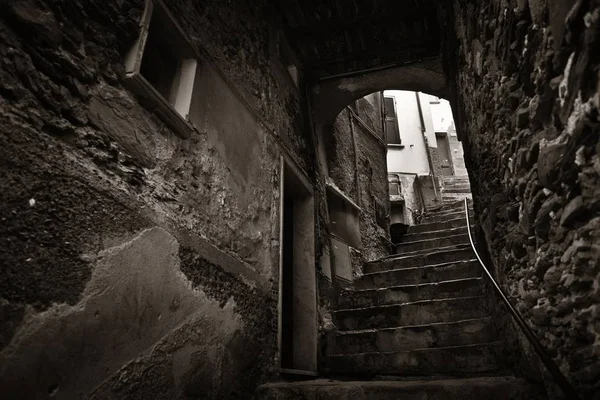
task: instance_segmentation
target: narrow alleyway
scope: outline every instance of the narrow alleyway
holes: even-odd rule
[[[192,400],[517,399],[563,399],[600,400],[600,32],[600,0],[85,0],[0,0],[0,398],[11,400]],[[490,271],[475,263],[462,206],[468,198],[476,247]]]

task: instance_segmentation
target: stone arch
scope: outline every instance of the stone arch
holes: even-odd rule
[[[341,111],[345,107],[353,101],[371,93],[384,90],[399,90],[420,91],[443,98],[448,98],[449,92],[446,79],[439,59],[433,59],[417,63],[374,71],[359,75],[329,79],[321,82],[312,87],[312,109],[315,126],[325,125],[331,122]]]

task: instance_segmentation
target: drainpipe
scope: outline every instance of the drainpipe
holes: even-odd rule
[[[429,149],[428,140],[426,134],[426,130],[420,100],[419,92],[415,92],[420,121],[423,137],[426,149],[426,153],[430,170],[430,175],[435,196],[438,201],[438,194],[435,182],[435,174],[433,165]]]
[[[384,92],[382,91],[378,93],[380,93],[380,111],[382,127],[383,137],[386,149],[386,154],[388,149],[387,142],[387,138],[386,113],[384,101]]]
[[[356,200],[358,205],[361,206],[360,197],[359,173],[358,167],[359,161],[358,150],[356,136],[352,112],[348,111],[348,115],[350,126],[352,141],[354,152],[354,172],[356,184]]]

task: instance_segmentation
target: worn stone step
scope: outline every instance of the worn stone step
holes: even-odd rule
[[[447,323],[439,323],[424,325],[393,328],[335,332],[328,337],[328,353],[332,355],[351,354],[375,352],[391,352],[406,351],[423,348],[430,348],[456,346],[492,342],[498,338],[491,317],[477,319],[473,319]]]
[[[400,240],[397,244],[403,243],[416,242],[424,240],[433,239],[452,236],[456,235],[467,234],[468,232],[466,225],[458,227],[446,229],[434,230],[424,232],[414,233],[408,233],[400,237]]]
[[[421,251],[407,255],[395,255],[372,262],[366,263],[363,268],[365,274],[375,272],[404,268],[420,267],[474,259],[475,255],[470,245],[459,245],[433,251],[429,250]]]
[[[467,399],[480,400],[536,400],[547,399],[543,386],[532,384],[522,379],[508,376],[488,377],[442,379],[367,381],[338,381],[325,379],[291,382],[284,382],[268,383],[259,387],[256,394],[257,400],[402,400],[463,400]]]
[[[401,268],[381,271],[365,274],[355,282],[356,289],[369,289],[405,285],[413,285],[431,283],[459,279],[476,278],[481,276],[481,268],[477,260],[472,259],[463,261],[455,261],[439,264],[428,265],[423,267]]]
[[[414,284],[356,290],[345,290],[341,292],[338,301],[338,308],[347,308],[368,307],[380,305],[387,305],[413,302],[423,300],[428,300],[449,298],[463,296],[473,296],[482,295],[484,288],[481,277],[474,278],[460,279],[420,284]]]
[[[444,222],[454,219],[461,218],[465,218],[464,210],[459,211],[439,212],[424,215],[422,219],[421,218],[421,223]],[[469,214],[471,220],[475,219],[472,211],[470,211]]]
[[[409,242],[403,242],[396,244],[395,248],[396,254],[401,255],[421,250],[436,250],[440,248],[456,245],[466,244],[470,243],[468,234],[464,232],[459,234],[452,234],[448,236],[434,238]]]
[[[449,322],[486,317],[488,316],[484,306],[483,296],[475,296],[421,301],[396,305],[389,305],[339,310],[333,312],[334,323],[340,331],[398,327],[412,325],[420,325],[444,322]]]
[[[446,187],[442,188],[442,196],[446,193],[453,193],[470,194],[471,190],[470,186],[449,186],[451,187]]]
[[[466,219],[463,214],[462,217],[441,222],[425,223],[417,225],[409,226],[407,230],[407,234],[414,234],[426,232],[443,230],[464,227],[466,230]]]
[[[470,244],[460,243],[462,244],[458,244],[436,248],[426,248],[419,250],[412,251],[401,254],[395,254],[379,259],[384,260],[395,258],[414,258],[426,256],[430,254],[434,254],[442,252],[446,252],[456,250],[471,248]]]
[[[417,349],[411,351],[386,353],[378,352],[331,356],[327,358],[331,373],[357,374],[414,375],[424,375],[447,374],[466,376],[475,373],[490,373],[500,370],[499,359],[498,355],[501,350],[500,342],[448,347]]]
[[[434,208],[429,209],[428,212],[437,212],[458,211],[463,211],[464,209],[464,202],[462,201],[453,201],[455,202],[451,202],[444,204],[443,204]],[[469,203],[469,209],[472,210],[472,205],[473,204]]]
[[[460,192],[456,193],[443,193],[442,198],[442,204],[453,202],[457,201],[457,200],[472,199],[472,194],[469,192],[461,193],[463,192]]]
[[[459,279],[475,278],[481,276],[481,268],[476,259],[468,259],[437,264],[427,265],[423,267],[397,268],[399,269],[384,270],[365,274],[355,282],[356,289],[370,289],[395,286],[424,284]]]
[[[452,181],[469,180],[469,176],[467,175],[440,175],[438,177],[440,181]]]

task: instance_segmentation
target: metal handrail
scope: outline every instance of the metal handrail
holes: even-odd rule
[[[562,391],[566,395],[568,399],[580,399],[574,388],[547,353],[521,314],[510,302],[507,297],[483,262],[476,249],[471,232],[468,204],[468,199],[464,199],[468,234],[472,249],[483,270],[490,280],[494,288],[501,298],[504,303],[530,343],[533,347],[543,363],[551,374]]]

